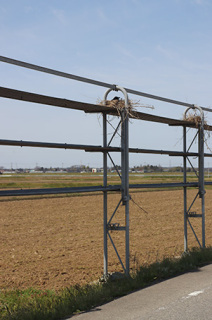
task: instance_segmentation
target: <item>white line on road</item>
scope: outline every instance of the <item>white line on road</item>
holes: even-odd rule
[[[202,289],[204,290],[196,291],[190,293],[186,296],[182,297],[183,301],[185,299],[188,299],[192,297],[195,297],[205,292],[203,291],[206,289]]]
[[[205,291],[203,290],[199,291],[195,291],[187,295],[189,296],[186,298],[197,296]]]

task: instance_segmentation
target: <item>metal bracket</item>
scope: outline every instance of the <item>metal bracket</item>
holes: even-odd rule
[[[202,214],[198,214],[194,211],[195,212],[190,212],[186,215],[189,217],[195,218],[199,217],[197,218],[202,217]]]
[[[199,198],[202,198],[206,193],[206,191],[204,190],[200,190],[199,193]]]
[[[107,229],[113,231],[122,231],[126,230],[126,227],[124,226],[120,226],[120,224],[118,223],[110,223],[112,224],[108,224]]]
[[[108,230],[117,230],[118,229],[120,224],[118,223],[111,223],[109,224],[108,225]]]
[[[111,90],[116,91],[120,90],[116,87],[118,86],[114,84],[111,86],[113,86]]]

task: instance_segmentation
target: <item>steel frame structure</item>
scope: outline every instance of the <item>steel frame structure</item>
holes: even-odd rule
[[[6,88],[0,87],[0,97],[31,102],[59,107],[79,110],[90,113],[101,113],[103,116],[103,142],[102,146],[69,144],[25,141],[10,140],[0,139],[0,145],[20,146],[46,148],[56,148],[82,150],[89,152],[101,152],[103,155],[103,185],[90,187],[37,189],[5,190],[0,191],[0,196],[10,196],[52,194],[91,192],[103,192],[103,229],[104,251],[104,276],[108,275],[108,239],[110,240],[122,267],[126,275],[129,275],[130,267],[129,238],[129,202],[130,200],[129,189],[156,188],[164,188],[181,187],[184,191],[184,250],[188,250],[188,242],[187,227],[189,225],[200,247],[205,247],[205,185],[212,185],[212,182],[204,182],[204,157],[212,157],[212,154],[208,154],[204,153],[204,130],[206,126],[204,123],[204,115],[203,110],[212,112],[212,110],[207,108],[202,107],[137,91],[98,81],[77,76],[54,70],[34,65],[24,62],[0,56],[0,61],[31,69],[38,71],[47,73],[108,88],[104,96],[105,101],[110,91],[122,91],[125,101],[125,108],[119,112],[115,109],[106,106],[101,106],[47,96]],[[184,175],[183,182],[179,183],[147,184],[129,184],[129,153],[142,153],[157,154],[183,157],[183,161]],[[129,147],[129,118],[135,118],[139,120],[149,121],[167,124],[171,126],[182,126],[183,130],[183,151],[157,150],[152,150]],[[187,107],[185,114],[190,109],[196,109],[200,112],[201,122],[196,126],[192,121],[185,121],[161,117],[133,111],[129,113],[128,110],[129,106],[128,93],[136,94],[141,96]],[[112,238],[111,231],[114,231],[125,231],[125,264],[122,260]],[[107,166],[108,156],[113,164],[121,180],[120,185],[108,185],[107,172]],[[108,143],[107,138],[107,116],[111,114],[120,118],[120,122],[114,130],[112,137]],[[120,192],[120,200],[108,220],[108,192],[115,192]],[[123,205],[125,210],[125,225],[121,226],[117,223],[112,222],[120,205]],[[202,226],[202,241],[199,240],[191,223],[191,218],[201,218]],[[197,182],[187,182],[187,162],[189,162],[197,176]],[[190,146],[187,149],[187,133],[185,129],[189,127],[194,128],[197,132]],[[121,175],[114,163],[110,152],[119,152],[121,155]],[[188,207],[187,192],[190,187],[198,189],[197,195]],[[111,142],[117,133],[119,128],[121,129],[121,147],[112,147]],[[201,212],[199,213],[190,211],[199,196],[201,203]],[[190,152],[190,147],[198,135],[198,152]],[[189,158],[192,157],[198,157],[198,173],[194,168]],[[207,125],[207,130],[212,131],[212,126]]]
[[[205,248],[205,189],[204,184],[205,186],[204,179],[204,115],[203,110],[199,107],[195,105],[195,109],[199,111],[201,120],[198,125],[197,131],[187,150],[187,134],[185,125],[183,128],[183,148],[185,153],[189,151],[195,140],[198,135],[198,172],[197,172],[189,158],[190,157],[184,156],[183,162],[184,182],[186,185],[187,179],[186,173],[187,171],[187,162],[189,162],[198,179],[198,191],[196,195],[190,205],[188,207],[187,194],[187,188],[185,184],[184,189],[184,251],[188,251],[188,235],[187,230],[188,224],[192,231],[199,246]],[[201,218],[202,226],[202,238],[200,241],[191,222],[191,218]],[[191,211],[195,202],[197,201],[198,195],[201,201],[201,213],[196,213],[196,211]],[[190,108],[188,108],[185,112],[185,116],[186,114]]]

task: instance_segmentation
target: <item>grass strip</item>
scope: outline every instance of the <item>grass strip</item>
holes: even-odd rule
[[[159,262],[156,262],[150,265],[142,266],[129,277],[115,278],[111,277],[105,282],[99,282],[82,286],[76,285],[70,288],[66,288],[59,292],[45,290],[41,290],[30,288],[26,290],[0,291],[0,320],[55,320],[64,319],[82,311],[86,311],[136,290],[141,289],[156,283],[187,272],[196,270],[204,265],[212,263],[212,247],[208,247],[204,249],[194,248],[188,252],[183,254],[180,258],[166,258]]]

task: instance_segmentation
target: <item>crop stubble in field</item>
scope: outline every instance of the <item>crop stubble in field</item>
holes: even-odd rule
[[[101,195],[85,195],[87,196],[11,201],[0,202],[0,217],[1,225],[0,236],[1,240],[0,267],[1,274],[0,281],[0,287],[5,289],[34,287],[52,289],[58,289],[78,283],[83,283],[95,280],[102,275],[103,269],[103,207]],[[161,191],[132,193],[133,200],[149,213],[147,214],[131,201],[130,206],[130,242],[131,264],[132,268],[144,263],[150,263],[165,256],[179,255],[183,250],[183,195],[182,191]],[[212,245],[212,237],[211,233],[212,221],[211,211],[212,207],[212,190],[208,190],[206,196],[206,245]],[[124,261],[124,233],[113,231],[112,236]],[[121,271],[120,265],[109,242],[109,271]],[[110,214],[114,210],[120,198],[118,194],[109,195],[108,207]],[[121,207],[117,213],[117,217],[114,221],[124,225],[124,211]],[[196,246],[194,237],[189,230],[189,247]],[[200,235],[200,220],[195,219],[194,225]],[[189,189],[190,201],[197,191]]]

